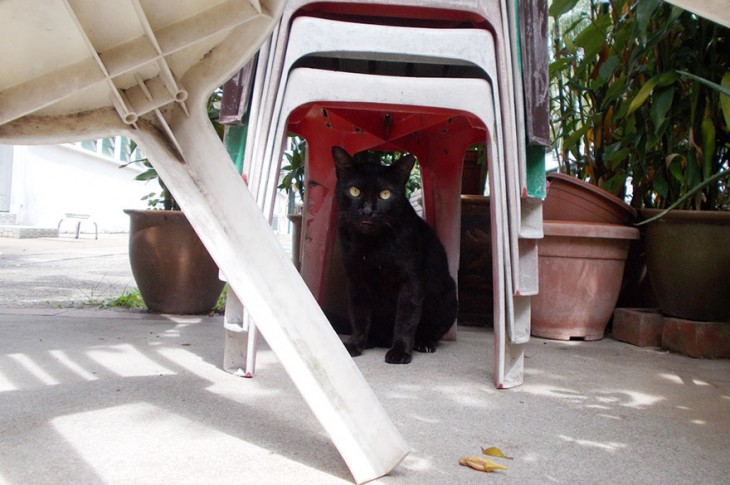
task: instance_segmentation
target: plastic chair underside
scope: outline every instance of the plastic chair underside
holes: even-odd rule
[[[265,79],[263,87],[270,89],[267,95],[260,82],[256,83],[255,88],[262,90],[255,96],[254,103],[259,103],[259,109],[256,114],[252,109],[250,136],[259,137],[267,130],[257,129],[255,125],[267,127],[271,126],[271,104],[277,91],[270,88],[275,85],[278,67],[287,48],[288,30],[289,21],[301,7],[309,5],[300,11],[310,14],[324,4],[311,5],[307,2],[289,2],[277,34],[273,35],[273,40],[268,57],[264,57],[265,69],[260,67],[257,77]],[[441,11],[436,8],[422,8],[424,2],[392,2],[386,6],[375,6],[367,1],[363,3],[362,15],[374,13],[373,7],[380,9],[380,14],[388,16],[396,10],[403,13],[394,16],[406,17],[415,13],[422,14],[422,19],[436,20],[449,7],[462,8],[457,13],[451,12],[450,19],[469,20],[482,27],[488,25],[484,20],[485,12],[491,13],[493,19],[498,12],[501,24],[492,29],[504,39],[505,34],[509,38],[508,25],[500,19],[507,17],[504,2],[496,1],[475,5],[462,2],[436,2],[436,7],[445,7]],[[495,384],[499,387],[509,387],[520,384],[522,380],[521,352],[517,350],[518,346],[510,351],[509,346],[500,345],[499,354],[507,354],[503,362],[495,352]],[[515,341],[524,340],[525,328],[529,337],[529,297],[515,297],[511,292],[508,296],[511,306],[519,310],[521,323],[520,329],[510,328],[509,338]],[[511,68],[512,59],[507,56],[501,56],[503,68],[509,72],[502,83],[506,86],[505,91],[513,91]],[[332,11],[341,10],[358,13],[356,5],[337,2],[331,2],[323,6]],[[521,218],[517,212],[521,209],[518,203],[509,213],[518,224],[509,224],[510,233],[516,235],[520,228]],[[520,113],[509,108],[500,110],[500,116],[515,115],[519,121]],[[518,154],[518,159],[524,161],[524,148],[518,145],[514,151]],[[505,98],[513,102],[516,95],[507,93]],[[250,137],[247,146],[247,157],[249,148],[255,145]],[[514,272],[518,270],[513,263],[506,266]],[[279,143],[280,139],[274,138],[274,143]],[[260,204],[263,204],[262,198],[258,198]],[[502,43],[504,49],[510,49]],[[517,168],[523,167],[523,161]],[[501,339],[505,338],[504,331]],[[510,318],[510,325],[514,321]]]
[[[470,63],[480,66],[491,80],[500,79],[501,83],[493,83],[496,93],[495,100],[502,98],[510,107],[514,103],[506,97],[506,89],[500,90],[498,86],[508,84],[504,69],[498,70],[495,64],[496,52],[491,33],[485,30],[473,29],[426,29],[356,24],[304,17],[298,17],[293,21],[284,63],[277,76],[276,60],[270,66],[272,80],[279,80],[278,89],[270,89],[263,105],[270,108],[274,123],[270,122],[265,109],[260,122],[265,126],[273,126],[275,122],[289,67],[302,56],[318,52],[333,56],[353,55],[370,59],[385,58],[390,59]],[[524,184],[520,185],[520,168],[511,163],[507,167],[507,189],[509,193],[511,249],[514,262],[512,272],[516,294],[527,295],[536,293],[536,245],[518,239],[541,237],[539,231],[523,233],[520,198],[524,190]],[[277,152],[273,152],[280,140],[266,136],[266,130],[261,131],[267,141],[256,139],[248,143],[254,148],[249,152],[253,159],[272,167],[270,160],[279,158]],[[509,153],[520,152],[514,135],[517,131],[511,109],[501,109],[496,101],[497,111],[506,122],[505,129],[498,125],[498,133]],[[275,196],[272,183],[263,183],[270,190],[264,197],[265,214],[273,211],[272,202]],[[252,190],[256,193],[256,184],[261,165],[252,166],[250,180],[254,181]]]
[[[375,98],[384,103],[396,101],[400,104],[386,107],[398,111],[408,102],[412,113],[435,111],[447,109],[455,113],[468,113],[490,132],[495,130],[495,121],[489,84],[484,80],[465,79],[455,80],[382,77],[374,81],[372,76],[348,73],[336,73],[307,69],[295,69],[290,80],[294,88],[286,90],[281,119],[293,119],[287,115],[314,100],[329,99],[327,106],[337,106],[337,102],[344,102],[360,111],[372,104]],[[495,309],[495,322],[504,322],[512,317],[512,281],[504,272],[510,268],[507,212],[503,163],[498,141],[492,137],[487,137],[488,144],[493,207],[494,253],[502,256],[495,258],[495,296],[501,303],[494,307],[505,309],[500,313]],[[450,163],[430,164],[441,169],[437,177],[430,178],[431,185],[438,181],[439,201],[432,209],[436,222],[436,231],[444,237],[452,268],[458,264],[458,241],[454,241],[454,234],[458,234],[461,163],[466,148],[475,135],[465,130],[469,136],[451,144],[452,133],[442,137],[442,147],[449,147],[455,156]],[[331,248],[331,241],[323,240],[323,234],[331,234],[332,210],[331,189],[324,184],[335,182],[329,151],[332,141],[321,142],[322,130],[318,130],[315,144],[324,148],[309,147],[310,168],[320,167],[318,186],[328,187],[330,195],[328,207],[318,200],[313,218],[319,220],[319,228],[313,221],[305,220],[302,226],[320,232],[303,236],[302,274],[307,282],[319,279],[326,260],[322,247]],[[418,154],[423,148],[406,142],[408,138],[404,133],[400,139],[400,146]],[[428,146],[424,154],[425,166],[429,167],[428,161],[432,150]],[[424,179],[424,193],[429,194],[429,181]],[[422,105],[424,99],[430,100],[430,107],[425,109]],[[306,241],[314,242],[309,256]],[[296,89],[296,86],[315,87],[314,93],[311,89]],[[405,98],[401,88],[405,85],[409,87]],[[278,137],[283,138],[285,130],[281,126]],[[378,86],[376,94],[367,86]],[[471,123],[468,128],[472,131],[477,123]],[[321,157],[321,162],[314,162],[314,157]],[[312,274],[307,274],[308,268],[312,268]],[[397,140],[387,140],[392,145]],[[376,110],[385,108],[375,105]],[[434,140],[424,136],[423,140]]]

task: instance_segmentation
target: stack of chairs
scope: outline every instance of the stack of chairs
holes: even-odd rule
[[[301,246],[301,275],[317,300],[323,302],[326,276],[335,238],[334,171],[330,147],[341,146],[352,154],[367,149],[407,151],[417,156],[421,169],[425,217],[443,241],[455,281],[459,263],[460,199],[464,153],[471,144],[485,143],[489,176],[494,316],[494,383],[499,389],[519,385],[523,379],[523,350],[530,334],[530,296],[537,293],[537,242],[542,236],[541,196],[544,192],[544,167],[539,150],[528,149],[531,128],[541,123],[525,123],[525,101],[518,43],[520,19],[529,32],[513,4],[506,0],[400,0],[314,3],[306,0],[289,0],[280,22],[260,51],[250,83],[240,88],[250,91],[243,168],[251,191],[265,215],[271,218],[287,133],[294,133],[308,140]],[[226,312],[226,369],[251,376],[255,370],[256,326],[246,318],[240,301],[231,294]],[[545,2],[526,2],[544,14]],[[537,163],[528,163],[528,153],[537,154]],[[537,40],[542,39],[543,25],[537,25]],[[456,338],[456,325],[446,337]]]

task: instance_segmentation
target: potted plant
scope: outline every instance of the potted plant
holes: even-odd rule
[[[539,294],[532,298],[531,331],[533,335],[550,338],[593,340],[602,338],[618,299],[630,242],[638,237],[639,231],[627,225],[637,212],[624,201],[628,171],[621,162],[624,155],[607,146],[612,142],[610,123],[614,114],[616,101],[623,93],[609,84],[609,72],[597,66],[598,59],[609,54],[605,46],[607,38],[611,38],[612,19],[608,9],[596,2],[583,2],[580,8],[574,8],[578,1],[552,2],[549,12],[552,18],[553,38],[552,60],[550,66],[551,98],[551,124],[554,153],[562,173],[548,174],[549,185],[544,206],[544,238],[538,246]]]
[[[587,10],[571,10],[576,1],[554,2],[551,12],[555,18],[556,57],[551,66],[551,78],[557,86],[553,114],[558,157],[563,168],[621,197],[630,198],[631,206],[640,210],[643,218],[658,215],[650,209],[676,208],[690,210],[686,213],[675,211],[647,225],[645,241],[649,275],[658,304],[666,314],[692,319],[730,319],[726,303],[730,298],[730,259],[723,247],[730,236],[727,221],[730,107],[730,37],[728,29],[665,3],[652,1],[621,0],[606,3],[591,1]],[[679,236],[680,229],[690,228],[684,217],[710,222],[711,230],[689,229],[690,237]],[[684,280],[666,283],[661,278],[674,275],[683,267],[688,270]],[[723,272],[714,276],[697,265],[702,261],[713,261],[709,265]],[[720,236],[725,242],[717,244],[699,238],[700,234]],[[661,233],[675,245],[668,248],[655,241]],[[710,306],[714,300],[725,310],[711,310],[703,315],[700,311]],[[678,309],[685,296],[694,303],[686,311]],[[699,289],[699,295],[691,296],[693,289]]]
[[[131,163],[142,163],[147,169],[134,178],[141,181],[158,181],[161,191],[154,191],[142,198],[147,201],[148,210],[124,210],[130,216],[130,230],[129,253],[131,269],[141,295],[148,309],[153,312],[177,314],[191,314],[207,312],[215,307],[225,283],[219,279],[219,269],[175,201],[174,197],[146,158],[139,157]],[[209,102],[209,111],[212,120],[216,120],[217,108],[215,104],[220,98],[220,93],[214,93]],[[130,153],[139,153],[135,144],[131,141]],[[221,131],[222,127],[217,124],[216,129]]]
[[[727,189],[730,157],[730,30],[700,17],[662,6],[656,8],[650,30],[661,38],[654,49],[656,65],[662,69],[638,91],[636,100],[631,107],[647,120],[647,127],[659,137],[655,149],[647,151],[646,163],[635,167],[635,197],[640,197],[641,214],[646,221],[646,250],[648,275],[659,309],[666,315],[694,321],[730,322],[730,270],[730,250],[727,243],[730,238],[730,193]],[[665,120],[651,114],[666,110]]]

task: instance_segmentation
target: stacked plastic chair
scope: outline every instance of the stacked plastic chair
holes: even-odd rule
[[[494,381],[497,388],[519,385],[523,378],[523,355],[521,345],[529,340],[529,296],[537,292],[537,241],[542,235],[540,189],[529,191],[521,76],[514,48],[518,23],[516,12],[503,0],[484,0],[479,2],[394,0],[381,3],[340,1],[321,4],[298,0],[289,2],[266,50],[261,52],[254,84],[243,167],[251,190],[265,214],[271,216],[283,144],[288,130],[308,139],[307,181],[304,204],[301,273],[316,298],[322,299],[325,272],[334,241],[333,170],[330,147],[339,144],[352,153],[366,149],[406,150],[417,155],[422,168],[425,215],[445,244],[453,276],[458,268],[461,163],[468,144],[486,141],[489,161],[493,266],[495,348]],[[226,312],[229,332],[228,367],[251,376],[255,362],[255,333],[249,329],[249,350],[244,350],[246,326],[237,311]],[[544,176],[544,166],[537,164],[538,178]]]

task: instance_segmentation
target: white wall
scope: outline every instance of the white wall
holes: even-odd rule
[[[99,226],[99,232],[127,232],[129,228],[129,217],[121,211],[128,208],[145,209],[147,204],[139,199],[148,192],[159,191],[156,180],[148,183],[132,180],[141,169],[131,166],[120,170],[120,161],[67,144],[63,145],[15,146],[14,150],[10,199],[10,212],[18,214],[18,224],[40,227],[55,227],[67,212],[90,214]],[[75,224],[62,225],[62,232],[70,232],[75,229]]]

